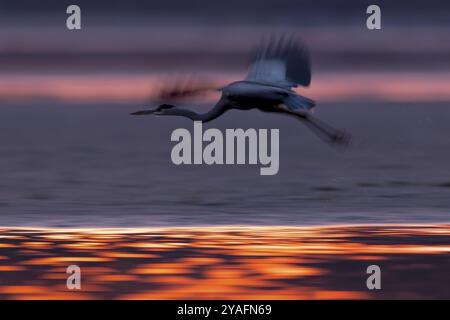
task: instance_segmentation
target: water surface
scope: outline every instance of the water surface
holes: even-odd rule
[[[232,224],[309,225],[342,223],[449,222],[450,192],[449,160],[450,156],[449,127],[450,110],[445,103],[410,103],[365,102],[321,103],[315,115],[353,134],[353,144],[346,151],[338,150],[323,143],[300,122],[285,116],[270,115],[255,111],[230,111],[204,128],[280,128],[280,170],[276,176],[259,176],[259,165],[175,166],[171,161],[170,154],[173,144],[169,136],[174,129],[182,127],[193,130],[192,121],[178,118],[132,117],[127,114],[137,109],[136,105],[81,105],[54,103],[13,104],[5,102],[0,105],[0,225],[63,226],[150,226]]]

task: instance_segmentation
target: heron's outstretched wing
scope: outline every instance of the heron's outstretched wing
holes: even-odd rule
[[[153,103],[156,104],[172,102],[178,102],[182,100],[202,97],[209,92],[218,90],[219,85],[210,79],[202,78],[191,76],[181,76],[159,81],[159,86],[155,87],[152,96],[149,100]]]
[[[159,91],[157,95],[159,99],[164,100],[174,100],[197,96],[209,91],[213,90],[217,90],[217,86],[212,84],[210,80],[207,84],[206,80],[202,81],[194,78],[185,78],[187,79],[175,80],[171,86],[163,86]]]
[[[311,79],[311,70],[309,53],[305,46],[300,42],[296,41],[292,38],[286,40],[282,37],[277,39],[272,38],[262,43],[258,48],[251,64],[249,70],[246,80],[261,82],[288,88],[295,87],[299,85],[305,86],[309,86]]]

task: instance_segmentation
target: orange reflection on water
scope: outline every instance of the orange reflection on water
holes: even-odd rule
[[[310,299],[421,298],[450,298],[450,294],[442,284],[449,283],[450,225],[366,225],[359,226],[282,227],[276,226],[252,227],[238,226],[206,227],[99,229],[2,228],[0,232],[0,298],[15,299],[92,299],[98,298],[115,299]],[[367,265],[376,264],[382,267],[384,291],[368,291],[365,286]],[[82,288],[79,292],[66,289],[66,267],[73,264],[80,266],[82,273]]]

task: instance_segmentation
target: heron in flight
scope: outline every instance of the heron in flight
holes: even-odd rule
[[[300,85],[306,87],[310,85],[311,79],[311,65],[308,50],[302,43],[293,39],[284,40],[282,37],[278,39],[271,39],[262,43],[258,48],[250,65],[248,73],[244,80],[233,82],[219,89],[222,93],[220,99],[210,111],[200,114],[190,110],[165,103],[154,109],[134,112],[130,115],[146,115],[183,116],[195,121],[209,122],[217,118],[229,110],[234,109],[244,110],[257,109],[264,112],[284,114],[297,118],[306,124],[310,129],[327,142],[334,144],[346,145],[349,141],[350,136],[343,131],[336,129],[311,115],[312,111],[315,106],[314,101],[297,93],[293,89]],[[175,97],[186,96],[204,89],[193,89],[173,90],[165,93],[165,97]]]

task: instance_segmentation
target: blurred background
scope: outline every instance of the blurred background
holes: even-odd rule
[[[0,1],[0,225],[91,226],[141,226],[201,224],[274,224],[307,225],[314,224],[449,221],[450,193],[449,161],[450,153],[450,73],[450,3],[446,1],[376,1],[381,8],[382,30],[368,30],[366,9],[371,1],[230,0],[221,2],[201,0],[191,1],[21,1]],[[187,119],[161,118],[132,118],[127,114],[148,105],[159,88],[184,75],[192,75],[216,85],[243,78],[250,60],[250,51],[265,35],[285,33],[299,35],[309,47],[312,55],[313,75],[312,86],[298,90],[319,103],[315,115],[353,134],[353,145],[343,153],[324,144],[296,120],[256,112],[230,112],[205,127],[230,128],[280,128],[280,173],[272,177],[259,176],[258,166],[174,166],[170,158],[170,134],[176,128],[193,126]],[[80,5],[82,30],[69,31],[66,27],[66,8],[72,4]],[[209,96],[198,103],[198,110],[207,110],[217,97]]]

